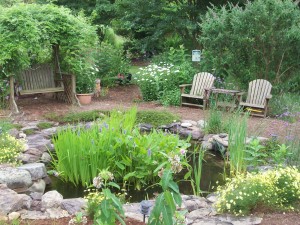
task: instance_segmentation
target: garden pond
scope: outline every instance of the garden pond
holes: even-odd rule
[[[224,169],[224,161],[222,157],[219,153],[213,152],[206,152],[202,167],[201,185],[200,185],[203,197],[212,192],[216,186],[224,183],[225,178],[229,171]],[[64,182],[59,178],[51,175],[51,185],[48,186],[46,191],[52,190],[56,190],[63,195],[64,198],[72,198],[83,197],[87,194],[86,192],[86,188],[81,185],[76,186],[70,182]],[[131,189],[127,190],[127,195],[126,200],[130,202],[139,202],[145,199],[154,197],[156,194],[161,192],[161,191],[158,185],[151,185],[153,186],[144,189],[138,190]],[[178,182],[179,187],[181,194],[192,195],[193,191],[190,181],[184,180],[183,178],[186,171],[183,171],[175,177]]]

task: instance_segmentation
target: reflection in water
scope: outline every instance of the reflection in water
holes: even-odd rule
[[[209,192],[213,192],[212,187],[216,187],[216,180],[221,184],[225,183],[223,177],[224,171],[224,162],[220,155],[210,154],[212,153],[207,153],[205,157],[205,161],[203,162],[201,182],[201,189],[204,193],[202,194],[205,195]],[[71,198],[82,197],[86,194],[84,193],[85,188],[81,186],[75,186],[69,182],[64,182],[59,179],[55,177],[52,177],[52,185],[47,188],[46,191],[52,190],[56,190],[63,195],[64,198]],[[131,197],[127,201],[134,202],[139,202],[145,199],[152,198],[155,194],[161,191],[157,186],[154,186],[148,189],[139,191],[135,190],[129,190],[127,195]],[[182,180],[178,184],[181,193],[189,195],[194,193],[193,192],[189,181],[183,181],[183,178],[179,178],[178,180]]]

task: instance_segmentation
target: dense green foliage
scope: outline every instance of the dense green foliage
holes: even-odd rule
[[[25,4],[18,4],[8,8],[0,8],[0,50],[0,69],[2,77],[14,74],[15,75],[19,72],[27,68],[31,65],[50,61],[52,54],[52,48],[55,44],[60,46],[61,66],[64,71],[68,71],[80,76],[82,70],[90,66],[92,62],[90,57],[90,53],[95,47],[97,43],[97,36],[94,27],[88,24],[86,19],[80,16],[74,17],[68,9],[51,5]]]
[[[112,44],[106,42],[102,42],[95,56],[95,66],[97,67],[96,76],[101,79],[102,86],[110,86],[114,84],[117,76],[119,73],[124,74],[128,72],[129,68],[129,61],[124,57],[122,48],[120,47],[113,46]]]
[[[286,167],[268,171],[264,173],[253,174],[249,173],[245,174],[241,174],[234,178],[228,180],[228,183],[223,187],[220,186],[218,190],[220,195],[216,204],[217,210],[220,212],[227,212],[239,215],[243,215],[248,214],[257,207],[260,207],[279,210],[289,210],[293,211],[296,204],[299,203],[300,197],[300,173],[296,168]]]
[[[141,134],[138,128],[135,128],[136,110],[132,109],[124,114],[120,112],[114,111],[103,121],[95,124],[89,128],[81,127],[73,128],[71,127],[58,132],[57,138],[53,139],[56,155],[54,161],[54,166],[64,179],[77,184],[81,183],[83,185],[90,184],[92,178],[96,176],[99,170],[108,168],[114,172],[116,180],[125,184],[131,184],[138,189],[145,185],[156,181],[154,174],[156,168],[171,164],[175,156],[180,161],[178,167],[186,166],[185,156],[180,149],[185,149],[191,145],[184,140],[180,140],[178,136],[174,135],[166,135],[161,131],[153,131],[148,134]]]
[[[200,43],[203,45],[205,61],[203,63],[207,70],[216,69],[219,76],[230,76],[234,78],[236,84],[239,80],[244,88],[250,80],[258,78],[267,79],[274,85],[277,92],[281,90],[285,91],[289,90],[294,91],[299,90],[299,67],[300,51],[298,47],[300,43],[300,30],[299,26],[300,18],[300,12],[298,7],[290,0],[257,0],[252,3],[248,2],[245,7],[241,7],[230,4],[221,8],[215,7],[210,8],[203,19],[201,25],[202,33],[199,37]]]

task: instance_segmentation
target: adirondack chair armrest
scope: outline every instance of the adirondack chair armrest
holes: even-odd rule
[[[242,101],[242,96],[247,92],[240,92],[235,95],[237,95],[237,99],[239,103]]]
[[[272,95],[270,94],[266,96],[267,101],[268,100],[272,98]]]
[[[182,95],[184,93],[185,87],[188,87],[193,85],[191,84],[181,84],[183,85],[179,85],[179,87]]]

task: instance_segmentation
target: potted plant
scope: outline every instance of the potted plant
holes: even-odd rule
[[[76,76],[76,91],[77,97],[80,103],[84,105],[92,103],[91,102],[92,96],[94,92],[95,86],[95,76],[93,72],[90,71],[78,76]]]

